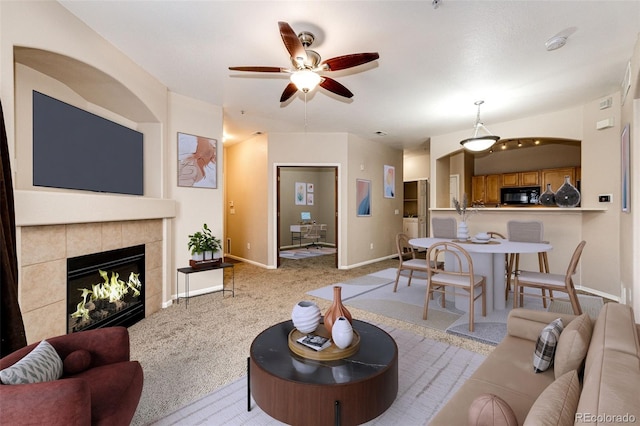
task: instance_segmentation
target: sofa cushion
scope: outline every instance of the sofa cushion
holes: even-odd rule
[[[524,426],[540,426],[573,425],[577,407],[580,396],[580,384],[576,370],[571,370],[556,380],[546,389],[540,395],[533,405],[524,422]]]
[[[569,323],[563,330],[559,338],[554,359],[554,369],[555,377],[557,378],[574,369],[580,371],[583,362],[586,356],[591,338],[593,327],[590,317],[586,313],[581,315]]]
[[[82,349],[78,350],[75,350],[65,357],[63,364],[65,374],[70,375],[77,374],[88,369],[91,363],[91,355],[89,351]]]
[[[546,371],[553,364],[555,352],[560,335],[563,329],[562,319],[558,318],[543,328],[541,333],[537,340],[533,358],[533,363],[535,373]]]
[[[62,376],[63,370],[63,363],[56,351],[46,340],[43,340],[29,353],[13,365],[0,371],[0,381],[4,384],[11,384],[9,385],[36,383],[56,380]]]
[[[517,426],[518,424],[515,414],[509,405],[501,398],[493,394],[484,394],[477,397],[471,404],[469,408],[468,419],[468,425],[473,426],[495,425],[496,426]]]

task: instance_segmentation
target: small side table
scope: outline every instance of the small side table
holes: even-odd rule
[[[198,268],[187,267],[179,268],[178,267],[176,275],[177,295],[177,303],[180,303],[179,288],[179,274],[182,273],[185,275],[185,307],[188,307],[189,293],[189,275],[193,273],[222,269],[223,271],[223,280],[222,289],[213,291],[211,292],[224,292],[231,292],[233,297],[235,297],[235,272],[233,263],[222,262],[214,265]],[[225,288],[224,281],[224,270],[231,267],[232,277],[232,289],[230,290]]]

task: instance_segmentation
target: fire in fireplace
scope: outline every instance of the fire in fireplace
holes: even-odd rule
[[[120,325],[129,326],[144,318],[144,289],[145,245],[129,247],[67,259],[67,328],[69,333],[90,329]]]

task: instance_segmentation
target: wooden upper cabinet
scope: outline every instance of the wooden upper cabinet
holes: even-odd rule
[[[539,180],[539,171],[526,171],[528,172],[509,173],[505,173],[501,175],[502,179],[502,186],[505,187],[532,186],[536,186],[540,185]]]
[[[485,181],[485,204],[500,204],[500,194],[501,176],[497,174],[487,175]]]
[[[505,187],[514,187],[519,186],[518,175],[518,173],[505,173],[501,175],[502,181],[502,186]]]
[[[538,186],[539,184],[539,172],[537,171],[532,171],[528,172],[524,172],[518,173],[519,180],[520,184],[520,186]]]
[[[482,175],[477,176],[472,176],[472,191],[471,202],[485,202],[485,188],[486,176]]]
[[[541,171],[541,189],[543,192],[546,190],[547,184],[551,184],[551,191],[556,192],[565,181],[565,176],[570,176],[571,184],[575,186],[576,184],[576,169],[573,167],[569,167],[567,168],[545,169]]]

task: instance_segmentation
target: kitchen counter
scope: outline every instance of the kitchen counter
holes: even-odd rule
[[[604,212],[608,210],[606,207],[576,207],[572,208],[550,207],[536,205],[532,206],[512,206],[490,207],[469,208],[469,210],[477,210],[478,213],[503,212],[515,211],[522,212],[526,211],[540,213],[544,212],[557,213],[572,213],[595,212]],[[435,212],[455,212],[455,208],[431,208],[430,211]]]

